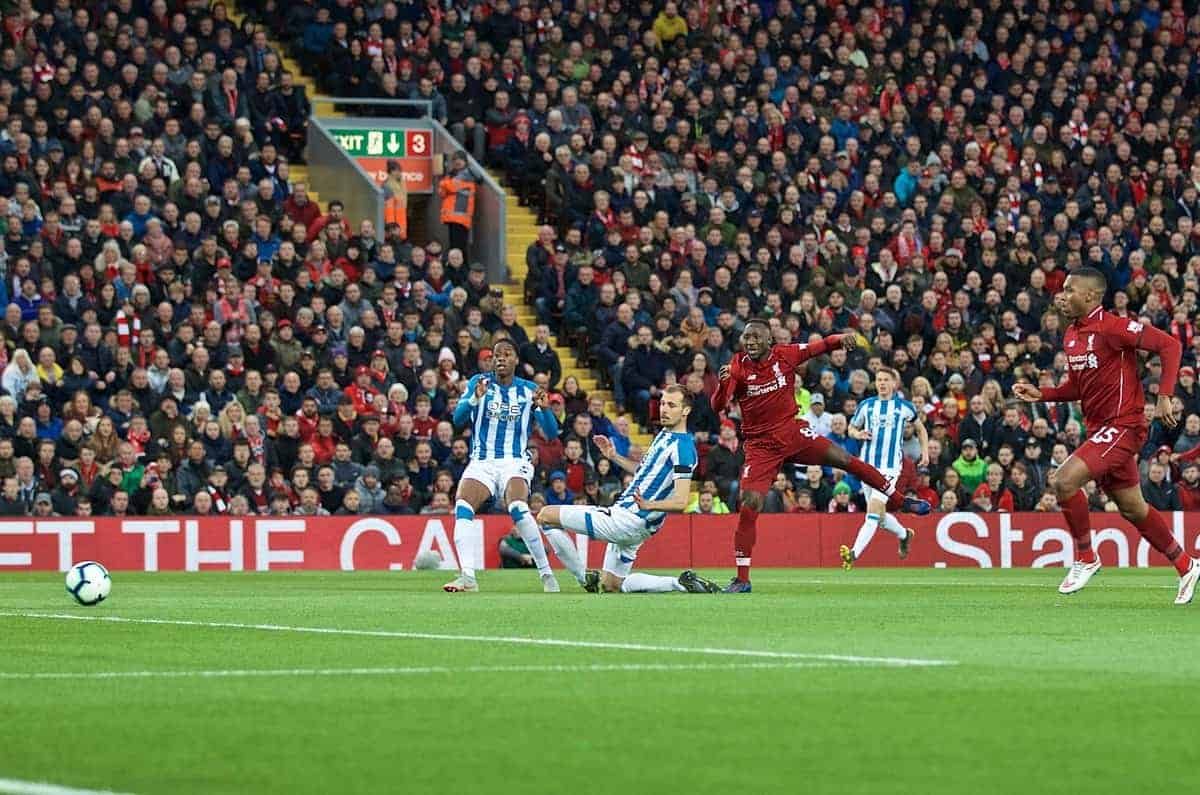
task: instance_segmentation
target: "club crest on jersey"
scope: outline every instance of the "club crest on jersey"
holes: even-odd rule
[[[1087,351],[1091,353],[1094,349],[1094,334],[1088,334]]]

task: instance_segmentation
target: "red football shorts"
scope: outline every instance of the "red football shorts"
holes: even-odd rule
[[[1089,472],[1100,488],[1110,495],[1115,491],[1140,485],[1137,456],[1147,437],[1147,428],[1144,424],[1139,426],[1103,426],[1096,430],[1073,454],[1087,466]]]
[[[826,453],[833,443],[820,435],[805,423],[793,422],[786,427],[777,429],[768,435],[747,438],[744,443],[744,465],[739,483],[740,492],[752,491],[764,494],[770,489],[781,466],[786,462],[794,462],[802,464],[822,464]]]

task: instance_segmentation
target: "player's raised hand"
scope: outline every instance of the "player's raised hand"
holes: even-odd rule
[[[1156,405],[1156,415],[1163,423],[1167,428],[1174,428],[1178,423],[1178,418],[1175,416],[1171,395],[1159,395]]]
[[[548,392],[543,388],[539,387],[535,392],[534,397],[534,403],[537,408],[542,409],[546,409],[548,406]]]
[[[1025,402],[1039,402],[1042,398],[1042,393],[1040,389],[1032,384],[1026,383],[1018,383],[1013,386],[1013,392],[1016,397]]]
[[[731,368],[729,364],[725,364],[719,368],[718,375],[720,381],[725,381],[729,379],[731,375]]]
[[[487,377],[482,377],[476,382],[474,394],[476,398],[479,399],[483,398],[487,391],[491,381]]]
[[[611,458],[615,453],[615,446],[611,440],[606,436],[597,434],[592,436],[592,440],[599,450],[602,455],[607,458]]]

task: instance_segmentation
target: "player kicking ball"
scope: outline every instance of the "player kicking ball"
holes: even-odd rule
[[[795,417],[794,384],[798,367],[808,360],[839,347],[849,350],[855,346],[853,335],[834,334],[810,344],[772,344],[772,330],[767,322],[755,319],[747,323],[741,335],[742,351],[719,371],[720,384],[712,400],[713,411],[720,412],[735,400],[741,407],[745,460],[739,484],[741,505],[734,541],[737,574],[725,589],[727,593],[751,593],[751,554],[756,538],[757,517],[765,496],[782,464],[789,462],[836,467],[850,473],[886,497],[888,511],[903,510],[924,515],[931,509],[928,502],[904,496],[878,469],[848,454],[846,450],[818,434],[808,423]]]
[[[885,367],[877,371],[875,378],[876,395],[860,403],[849,425],[848,433],[851,437],[865,442],[860,454],[861,459],[878,469],[889,482],[898,482],[903,462],[904,434],[907,424],[912,422],[921,447],[920,466],[928,466],[928,434],[913,404],[895,394],[900,380],[895,370]],[[869,544],[880,524],[899,539],[899,559],[904,560],[916,532],[905,527],[890,513],[886,513],[887,495],[866,485],[867,514],[852,547],[840,546],[840,554],[844,570],[850,570]]]
[[[1121,516],[1134,525],[1151,546],[1171,561],[1180,577],[1175,605],[1191,603],[1200,574],[1200,560],[1187,556],[1172,535],[1164,515],[1146,503],[1140,487],[1137,456],[1149,433],[1144,412],[1145,397],[1137,373],[1137,350],[1158,353],[1163,365],[1156,415],[1169,428],[1177,423],[1170,404],[1182,355],[1180,341],[1156,328],[1105,312],[1101,303],[1108,287],[1104,275],[1086,266],[1072,271],[1054,302],[1071,323],[1064,334],[1063,349],[1067,357],[1067,375],[1058,387],[1017,383],[1012,391],[1025,402],[1080,402],[1090,436],[1056,471],[1053,485],[1075,544],[1075,559],[1058,591],[1068,595],[1083,589],[1102,565],[1093,548],[1088,505],[1082,486],[1094,479],[1117,505]]]
[[[660,431],[638,463],[618,454],[610,439],[599,435],[592,437],[602,454],[627,472],[633,473],[633,479],[611,507],[579,506],[546,506],[539,512],[538,520],[558,557],[586,591],[659,593],[668,592],[715,593],[720,588],[689,570],[676,577],[634,573],[632,569],[639,547],[661,527],[667,513],[684,511],[689,501],[692,476],[697,460],[695,443],[685,427],[691,408],[690,398],[680,386],[673,385],[664,389],[659,406]],[[586,570],[573,541],[563,530],[608,542],[602,571]]]
[[[552,572],[539,529],[527,503],[533,467],[526,453],[532,422],[536,421],[551,439],[558,434],[558,422],[547,406],[546,392],[532,382],[514,377],[519,352],[510,340],[502,339],[493,346],[494,378],[480,373],[469,380],[466,392],[455,407],[453,422],[457,428],[471,422],[471,459],[458,485],[455,511],[454,542],[460,565],[460,575],[442,587],[444,591],[454,593],[477,592],[478,585],[475,572],[483,563],[475,560],[472,527],[476,512],[492,496],[502,499],[540,574],[545,592],[559,592],[559,585]]]

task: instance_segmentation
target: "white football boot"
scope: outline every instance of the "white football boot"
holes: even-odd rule
[[[1081,590],[1087,585],[1089,581],[1102,567],[1099,557],[1092,563],[1087,563],[1075,560],[1058,589],[1061,594],[1072,594]]]

